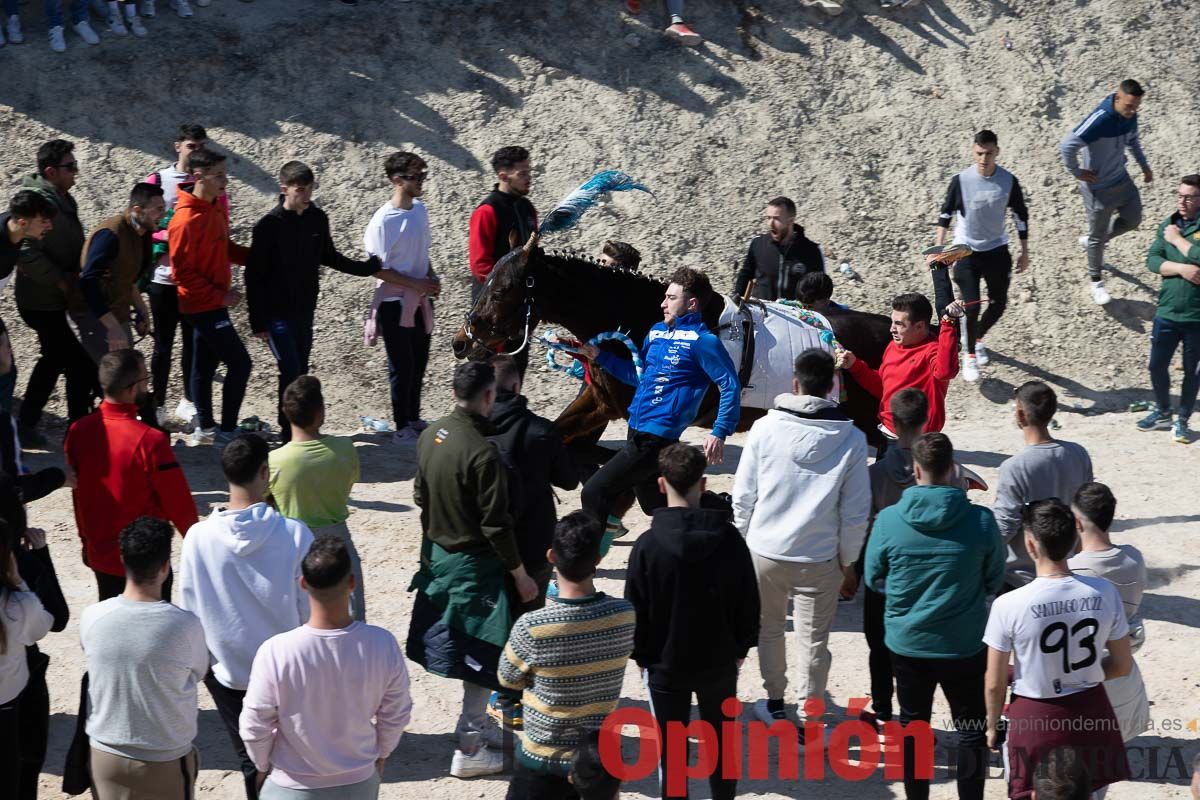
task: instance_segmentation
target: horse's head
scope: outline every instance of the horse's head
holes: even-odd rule
[[[537,245],[537,233],[522,247],[515,248],[495,264],[478,298],[467,312],[465,319],[453,338],[452,348],[456,357],[465,358],[475,345],[494,353],[507,341],[524,333],[527,335],[538,322],[533,304],[533,288],[532,262],[541,255]]]

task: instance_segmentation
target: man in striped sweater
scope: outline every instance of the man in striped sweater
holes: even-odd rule
[[[592,515],[577,510],[559,521],[547,556],[557,573],[559,595],[547,598],[547,606],[519,617],[512,630],[498,668],[500,683],[513,690],[523,690],[524,726],[516,760],[516,771],[507,795],[509,799],[576,796],[568,778],[573,752],[589,729],[599,728],[605,716],[617,708],[626,665],[633,649],[635,613],[630,602],[596,591],[593,580],[600,557],[601,526]]]

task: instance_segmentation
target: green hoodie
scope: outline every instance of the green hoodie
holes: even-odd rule
[[[1160,275],[1164,260],[1200,266],[1200,216],[1190,222],[1185,222],[1177,211],[1159,225],[1155,239],[1148,252],[1147,259],[1147,269]],[[1179,276],[1163,277],[1158,300],[1157,316],[1173,322],[1200,323],[1200,285],[1194,284]],[[1185,254],[1166,241],[1163,234],[1166,227],[1171,224],[1178,225],[1182,236],[1193,242]]]
[[[954,659],[971,657],[981,651],[987,618],[986,597],[998,593],[1004,581],[1006,548],[991,510],[969,503],[962,488],[917,485],[906,489],[898,503],[879,512],[868,543],[864,575],[867,585],[885,593],[885,642],[892,651],[911,658]]]
[[[69,194],[64,196],[43,177],[35,174],[26,177],[22,183],[22,189],[30,189],[41,193],[55,205],[57,210],[51,230],[39,241],[25,239],[18,262],[14,293],[18,308],[37,311],[58,311],[68,308],[64,286],[74,281],[80,272],[82,251],[85,243],[85,233],[79,218],[76,201]]]

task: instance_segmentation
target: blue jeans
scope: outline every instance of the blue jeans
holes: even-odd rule
[[[284,391],[296,378],[309,372],[309,362],[313,339],[313,317],[309,315],[304,317],[298,317],[271,321],[269,328],[269,345],[279,368],[278,395],[280,406],[278,420],[284,440],[290,439],[290,424],[283,414],[281,405]]]
[[[1165,411],[1170,409],[1170,364],[1176,350],[1182,342],[1184,372],[1178,413],[1180,418],[1187,419],[1194,409],[1200,385],[1200,322],[1175,322],[1156,316],[1153,321],[1149,367],[1152,386],[1158,408]]]
[[[251,360],[225,309],[219,309],[183,316],[193,327],[194,353],[191,378],[193,401],[197,409],[200,428],[211,429],[215,425],[212,397],[213,378],[218,365],[223,362],[227,367],[223,386],[221,430],[232,431],[238,426],[240,412],[251,370]]]
[[[48,28],[60,27],[64,26],[63,13],[64,0],[46,0],[45,6],[47,23]],[[70,7],[71,24],[77,24],[87,19],[88,11],[88,0],[73,0]],[[6,17],[19,14],[18,0],[4,0],[4,12]]]

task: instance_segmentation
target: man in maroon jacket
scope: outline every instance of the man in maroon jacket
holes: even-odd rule
[[[98,410],[76,421],[69,429],[64,446],[67,464],[77,482],[72,494],[77,529],[83,544],[83,561],[95,572],[100,601],[116,596],[124,590],[125,572],[120,556],[118,541],[119,532],[142,515],[170,521],[182,535],[199,520],[187,480],[171,449],[169,435],[138,420],[137,411],[148,393],[149,375],[143,355],[131,348],[106,353],[99,362],[99,379],[105,397]]]

